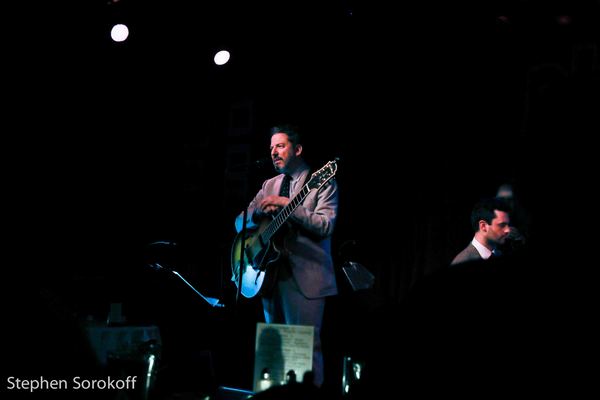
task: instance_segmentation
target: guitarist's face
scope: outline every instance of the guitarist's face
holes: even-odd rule
[[[290,141],[288,135],[284,133],[277,133],[271,136],[271,147],[270,145],[271,156],[275,169],[281,173],[291,171],[296,163],[302,151],[302,145],[296,145]]]

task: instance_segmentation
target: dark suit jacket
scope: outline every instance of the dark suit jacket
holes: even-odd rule
[[[450,265],[454,265],[470,261],[481,260],[483,259],[471,242],[469,245],[459,253],[455,257],[452,261]]]
[[[296,209],[289,219],[293,223],[294,235],[287,235],[284,242],[293,275],[302,293],[308,298],[318,298],[337,294],[337,288],[331,251],[331,240],[337,216],[338,204],[338,192],[335,180],[331,180],[319,189],[311,190],[303,202]],[[280,174],[264,182],[261,188],[249,205],[247,226],[250,230],[258,224],[252,219],[258,203],[266,196],[278,194],[285,175]],[[310,179],[308,167],[299,177],[299,182],[290,194],[292,199],[302,188],[301,182],[306,183]],[[236,218],[236,228],[239,232],[242,220],[242,213]]]

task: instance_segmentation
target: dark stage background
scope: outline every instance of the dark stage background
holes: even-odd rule
[[[3,345],[14,350],[13,364],[4,364],[9,374],[49,375],[57,365],[68,375],[88,360],[76,326],[85,318],[106,319],[110,303],[121,302],[128,322],[161,326],[165,366],[202,371],[207,359],[190,355],[211,352],[214,375],[205,382],[250,388],[255,323],[262,318],[256,299],[236,302],[229,261],[234,218],[273,170],[256,168],[246,173],[236,165],[268,155],[268,127],[285,120],[300,125],[306,135],[305,153],[316,168],[339,156],[340,214],[333,242],[341,292],[328,305],[324,336],[331,377],[338,377],[342,355],[369,353],[368,344],[379,339],[374,328],[400,322],[398,311],[416,282],[444,268],[471,239],[468,212],[478,198],[494,195],[499,183],[514,182],[521,191],[523,203],[532,215],[532,242],[564,246],[564,231],[553,234],[551,230],[577,213],[572,205],[585,207],[589,153],[598,133],[598,2],[592,2],[582,9],[552,7],[526,1],[499,8],[451,4],[389,5],[383,2],[337,1],[327,5],[312,1],[293,4],[223,1],[219,5],[178,1],[152,2],[119,0],[25,5],[11,15],[14,23],[6,61],[7,105],[3,152],[6,205],[5,314],[11,334]],[[376,276],[374,288],[353,293],[340,269],[347,260],[359,261]],[[173,275],[148,269],[148,260],[160,260],[176,269],[203,294],[221,299],[227,308],[214,310]],[[106,33],[115,15],[121,13],[132,25],[131,39],[121,44],[111,43]],[[222,46],[232,49],[232,60],[222,68],[212,64],[212,55]],[[176,246],[158,249],[147,246],[156,241],[176,241]],[[183,391],[204,384],[192,379],[176,388]],[[563,265],[556,270],[562,278],[577,274]],[[410,342],[389,341],[395,350],[410,347]]]

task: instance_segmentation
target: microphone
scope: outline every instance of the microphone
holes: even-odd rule
[[[260,169],[272,164],[272,159],[269,157],[265,157],[246,162],[238,163],[229,165],[226,169],[226,172],[230,172],[239,170]]]
[[[269,157],[262,157],[264,158],[260,158],[252,162],[251,165],[255,166],[256,168],[260,168],[264,167],[268,165],[272,165],[272,159]]]

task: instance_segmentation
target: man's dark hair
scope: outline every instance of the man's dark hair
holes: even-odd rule
[[[287,134],[290,141],[295,145],[302,144],[300,132],[298,127],[294,125],[288,124],[281,124],[271,128],[270,133],[271,137],[278,133],[283,133]]]
[[[474,231],[477,231],[479,228],[479,221],[483,219],[486,223],[491,224],[493,218],[495,218],[495,210],[501,211],[505,212],[510,213],[510,208],[506,201],[500,198],[487,198],[479,201],[473,208],[471,214],[471,225]]]

